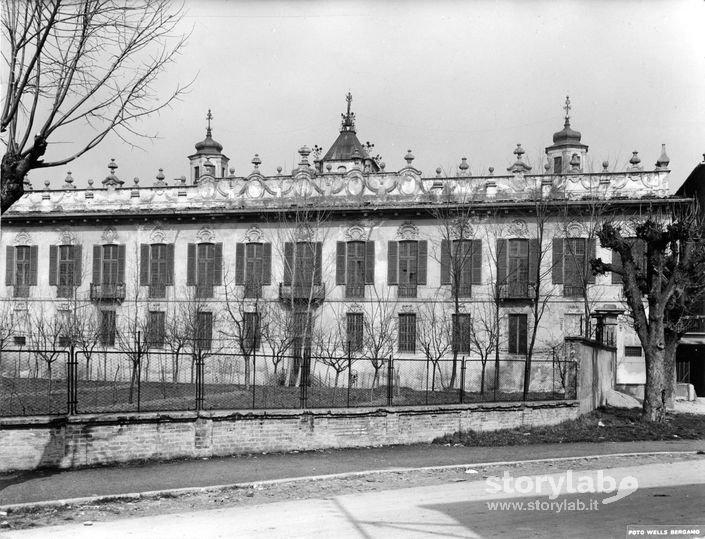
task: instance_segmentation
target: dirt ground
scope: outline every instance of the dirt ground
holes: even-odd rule
[[[57,525],[68,522],[83,522],[86,526],[95,522],[154,515],[206,510],[217,508],[263,504],[294,499],[329,498],[344,494],[442,484],[452,482],[473,481],[502,473],[505,469],[520,470],[522,475],[553,473],[570,470],[606,469],[619,466],[634,466],[644,464],[705,459],[702,454],[668,454],[648,456],[608,457],[597,459],[584,458],[576,460],[541,463],[522,463],[510,466],[504,465],[485,466],[470,469],[460,468],[445,470],[418,470],[406,472],[380,472],[341,478],[306,480],[298,480],[286,483],[271,484],[184,493],[168,493],[131,499],[107,499],[86,503],[15,509],[0,514],[0,526],[5,529],[22,529]]]

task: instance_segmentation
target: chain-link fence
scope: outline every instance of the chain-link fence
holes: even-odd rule
[[[476,402],[571,399],[576,397],[577,368],[574,362],[555,352],[536,353],[530,361],[502,354],[484,361],[459,355],[437,359],[413,357],[369,358],[348,356],[272,355],[151,350],[133,351],[5,350],[0,353],[0,416],[127,412],[231,409],[296,409],[455,404]]]

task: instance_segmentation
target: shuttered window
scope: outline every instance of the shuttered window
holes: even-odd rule
[[[345,285],[345,296],[349,298],[363,298],[365,294],[365,285],[374,285],[375,250],[373,241],[352,241],[348,242],[336,242],[336,285]]]
[[[452,314],[452,329],[453,333],[452,337],[453,351],[458,353],[467,354],[471,352],[471,333],[472,329],[471,324],[471,316],[468,314]]]
[[[6,285],[10,286],[14,286],[14,297],[29,297],[30,286],[36,286],[37,282],[37,274],[38,250],[37,246],[8,246],[6,253]]]
[[[197,312],[195,344],[196,349],[201,350],[211,350],[212,344],[213,316],[211,312]]]
[[[500,287],[500,297],[507,298],[526,298],[532,295],[528,285],[536,282],[537,277],[538,251],[538,239],[497,239],[497,276]]]
[[[147,334],[148,340],[148,345],[152,347],[163,347],[165,340],[165,312],[161,311],[149,311]]]
[[[261,338],[260,319],[260,314],[255,312],[245,312],[243,315],[243,327],[244,331],[243,338],[243,344],[246,351],[250,352],[255,350],[259,350]]]
[[[563,284],[563,295],[567,297],[575,297],[582,296],[585,291],[585,285],[595,283],[595,277],[591,269],[590,261],[596,257],[596,243],[594,239],[578,238],[569,238],[565,239],[555,238],[553,242],[553,259],[552,278],[553,284]]]
[[[460,297],[470,297],[473,284],[482,284],[482,240],[441,240],[441,284],[452,284],[452,291]]]
[[[249,243],[237,243],[236,248],[235,285],[244,285],[244,297],[251,298],[257,298],[262,296],[262,286],[271,284],[271,243],[259,243],[251,242]]]
[[[293,285],[303,290],[308,289],[313,285],[321,285],[322,263],[322,242],[286,242],[285,247],[284,276],[284,285],[289,286]]]
[[[404,313],[399,315],[399,326],[398,330],[399,336],[399,342],[398,346],[399,352],[415,353],[416,349],[416,314],[410,313]]]
[[[57,286],[57,297],[72,298],[75,287],[80,285],[81,279],[81,245],[62,245],[60,246],[50,246],[50,263],[49,282],[50,286]]]
[[[209,298],[213,297],[213,287],[222,285],[222,243],[202,243],[198,244],[188,244],[187,249],[187,286],[196,286],[196,297],[201,298]]]
[[[398,297],[417,297],[417,286],[421,284],[426,284],[426,241],[399,241],[398,246]]]
[[[347,313],[346,317],[347,329],[347,339],[346,348],[350,353],[360,352],[363,347],[363,313]]]
[[[116,328],[116,312],[111,310],[100,310],[100,343],[105,346],[115,346]]]
[[[527,354],[527,314],[508,314],[508,352],[511,354]]]
[[[103,245],[102,270],[102,280],[101,284],[106,285],[114,285],[118,284],[119,256],[117,245]]]

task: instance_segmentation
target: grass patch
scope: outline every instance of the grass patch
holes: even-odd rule
[[[525,427],[488,432],[462,431],[436,438],[432,443],[441,444],[461,444],[467,446],[503,446],[548,443],[642,441],[685,439],[705,439],[705,415],[700,415],[681,413],[669,413],[665,422],[658,424],[641,421],[641,410],[607,408],[598,410],[574,420],[567,421],[554,426],[530,428]]]

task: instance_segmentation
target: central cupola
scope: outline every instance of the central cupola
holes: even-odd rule
[[[571,103],[568,95],[564,104],[565,115],[564,128],[553,135],[553,144],[545,149],[546,154],[550,165],[548,169],[555,174],[562,174],[574,172],[582,172],[588,150],[588,146],[581,143],[581,133],[571,128],[570,121],[570,117]]]

